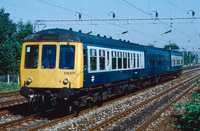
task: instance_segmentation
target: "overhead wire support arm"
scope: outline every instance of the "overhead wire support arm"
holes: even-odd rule
[[[196,17],[178,18],[151,18],[135,19],[128,17],[130,18],[124,19],[116,19],[118,18],[110,19],[84,19],[66,20],[36,20],[33,24],[34,29],[36,29],[37,26],[57,25],[112,25],[119,24],[119,21],[121,25],[133,24],[171,24],[173,19],[173,24],[196,23],[200,23],[200,17]]]

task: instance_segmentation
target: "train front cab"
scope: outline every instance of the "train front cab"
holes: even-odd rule
[[[78,89],[83,86],[83,48],[82,43],[76,42],[55,42],[27,42],[23,43],[21,59],[20,72],[20,81],[21,85],[20,94],[25,97],[33,98],[38,97],[47,97],[54,101],[59,98],[63,98],[68,99],[73,93],[73,89]]]

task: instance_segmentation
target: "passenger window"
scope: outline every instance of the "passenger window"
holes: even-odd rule
[[[99,69],[101,70],[105,70],[105,50],[99,50]]]
[[[175,65],[175,59],[173,59],[173,61],[172,65]]]
[[[121,69],[122,67],[122,52],[118,52],[118,69]]]
[[[183,59],[181,59],[181,65],[183,65]]]
[[[162,65],[164,65],[164,58],[162,58]]]
[[[150,66],[152,66],[152,59],[150,57]]]
[[[142,55],[140,53],[140,67],[142,67]]]
[[[128,68],[130,68],[130,53],[128,53]]]
[[[159,65],[159,61],[157,57],[157,67]]]
[[[116,52],[114,51],[112,51],[112,69],[116,69]]]
[[[139,53],[137,53],[137,68],[139,68]]]
[[[180,59],[177,59],[177,65],[180,65]]]
[[[123,68],[127,68],[127,53],[125,51],[123,54]]]
[[[136,68],[136,57],[134,52],[133,54],[133,60],[134,68]]]
[[[161,65],[161,58],[159,58],[159,65]]]
[[[133,54],[131,52],[131,68],[133,68]]]
[[[97,54],[96,49],[90,49],[90,70],[92,71],[97,70]]]

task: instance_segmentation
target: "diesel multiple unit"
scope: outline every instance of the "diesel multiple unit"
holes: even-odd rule
[[[36,110],[39,104],[51,103],[53,105],[57,105],[61,101],[66,101],[67,106],[78,107],[93,102],[103,100],[115,95],[129,92],[134,89],[139,89],[148,87],[150,85],[180,76],[183,66],[183,57],[181,53],[158,48],[140,45],[124,41],[114,40],[111,38],[90,35],[79,32],[75,32],[71,30],[59,29],[48,29],[30,35],[25,38],[22,49],[20,72],[20,82],[22,87],[20,91],[21,95],[29,98],[30,107],[34,110]]]

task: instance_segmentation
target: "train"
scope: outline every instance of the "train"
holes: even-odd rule
[[[67,30],[67,29],[54,28],[40,31],[27,36],[24,39],[22,47],[20,69],[20,94],[29,99],[29,107],[33,110],[37,110],[40,105],[50,104],[50,105],[55,106],[61,104],[65,104],[70,108],[70,112],[76,110],[81,107],[86,105],[90,106],[97,101],[101,102],[114,96],[122,94],[127,94],[133,90],[146,88],[151,85],[154,85],[160,82],[179,77],[183,68],[183,55],[179,52],[153,47],[141,45],[128,41],[116,40],[111,37],[107,38],[106,36],[101,37],[99,34],[97,36],[83,33],[80,30],[76,32],[71,29]]]

